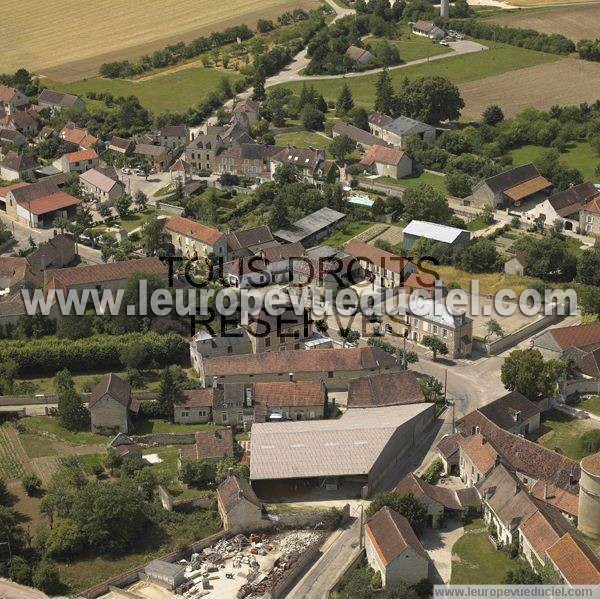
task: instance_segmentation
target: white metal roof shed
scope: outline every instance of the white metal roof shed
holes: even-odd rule
[[[470,238],[470,233],[465,230],[440,224],[417,220],[412,220],[403,231],[403,235],[412,235],[418,237],[423,237],[437,241],[447,243],[453,243],[463,233],[468,233]]]

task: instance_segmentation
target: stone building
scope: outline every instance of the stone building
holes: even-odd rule
[[[137,414],[139,407],[139,401],[131,399],[131,386],[112,372],[103,376],[99,383],[92,390],[88,405],[91,417],[91,429],[93,433],[112,435],[119,432],[127,433],[131,426],[131,414]]]
[[[230,472],[228,477],[220,484],[217,490],[217,503],[219,514],[222,520],[224,529],[228,531],[250,531],[262,520],[262,505],[248,481],[245,480]]]

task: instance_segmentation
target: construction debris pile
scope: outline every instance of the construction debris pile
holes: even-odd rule
[[[240,534],[230,538],[222,539],[198,553],[192,553],[189,561],[183,559],[180,563],[185,567],[186,582],[175,590],[175,595],[188,599],[197,599],[211,594],[212,590],[224,583],[224,579],[231,581],[239,578],[241,587],[237,593],[238,599],[256,599],[270,594],[270,590],[279,582],[284,574],[307,549],[321,540],[320,533],[312,531],[293,531],[270,538],[266,535],[254,533],[247,536]],[[258,558],[273,554],[273,560],[267,564],[268,571],[262,571]],[[264,560],[262,566],[266,570]]]
[[[237,599],[258,599],[264,597],[269,597],[271,591],[281,580],[285,574],[308,548],[320,542],[321,536],[317,533],[310,531],[299,531],[282,536],[279,540],[278,545],[281,555],[269,572],[262,575],[241,587],[237,594]]]

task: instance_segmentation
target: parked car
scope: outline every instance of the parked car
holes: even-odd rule
[[[446,40],[442,40],[438,43],[441,45],[445,46],[449,46],[449,42]]]
[[[124,167],[121,169],[123,174],[127,174],[127,175],[131,174],[131,169],[127,167]]]

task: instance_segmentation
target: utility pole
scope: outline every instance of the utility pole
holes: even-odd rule
[[[361,503],[360,508],[360,520],[359,541],[359,545],[360,549],[363,549],[364,544],[364,540],[363,531],[364,527],[363,523],[364,517],[364,507]]]

